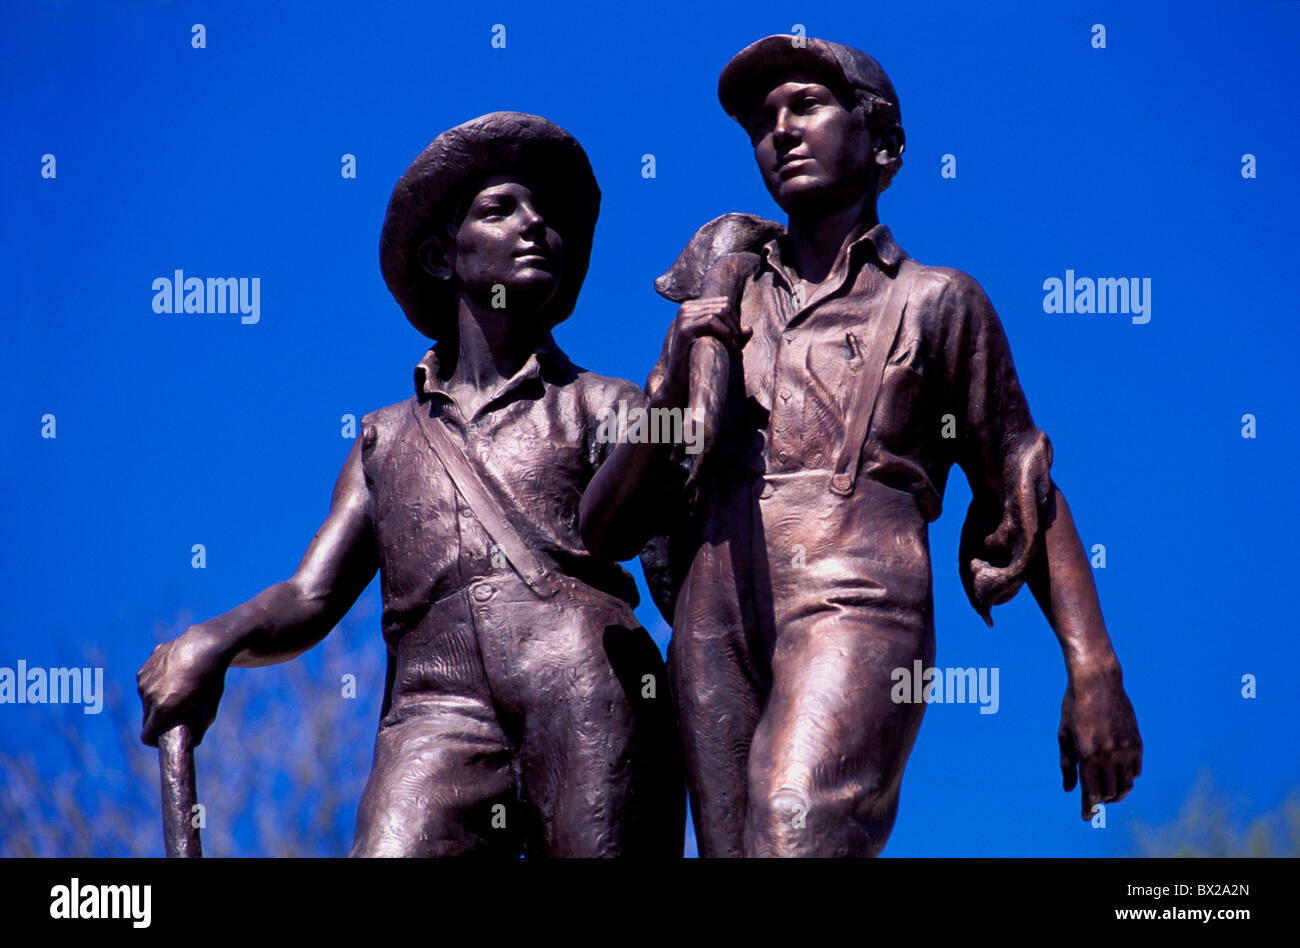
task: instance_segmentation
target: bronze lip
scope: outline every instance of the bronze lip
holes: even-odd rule
[[[802,169],[797,169],[794,171],[790,171],[791,168],[801,163],[812,162],[812,158],[804,156],[791,158],[779,159],[775,167],[776,174],[783,179],[801,173]]]
[[[553,256],[547,247],[543,247],[534,246],[524,248],[514,251],[512,255],[515,259],[519,259],[531,257],[536,257],[547,263],[553,262]]]

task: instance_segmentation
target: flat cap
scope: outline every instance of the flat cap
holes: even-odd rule
[[[807,71],[831,80],[830,84],[855,93],[864,92],[890,103],[898,114],[898,97],[886,73],[875,59],[859,50],[837,43],[816,38],[779,34],[766,37],[746,47],[736,54],[724,68],[719,79],[718,98],[725,112],[743,126],[748,113],[771,91],[773,81],[781,75],[796,71]]]

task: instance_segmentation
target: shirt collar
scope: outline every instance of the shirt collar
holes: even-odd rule
[[[571,364],[549,332],[528,357],[523,365],[512,377],[501,384],[484,406],[488,405],[531,380],[558,381]],[[422,399],[427,396],[451,397],[443,387],[438,375],[439,355],[446,353],[445,346],[456,344],[454,339],[435,343],[414,368],[414,380],[417,397]]]
[[[907,255],[895,242],[888,227],[878,223],[860,233],[849,243],[847,250],[849,262],[855,265],[862,259],[862,254],[870,250],[885,270],[893,271]],[[787,269],[781,259],[782,248],[789,248],[788,237],[784,231],[761,248],[762,261],[789,282]],[[832,267],[830,279],[845,267],[845,258],[841,255]]]

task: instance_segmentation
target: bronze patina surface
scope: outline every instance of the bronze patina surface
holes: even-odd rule
[[[974,609],[991,625],[991,609],[1028,585],[1060,642],[1069,674],[1058,733],[1064,789],[1080,784],[1084,819],[1096,803],[1123,799],[1141,769],[1142,743],[1102,616],[1090,567],[1064,497],[1050,475],[1051,443],[1032,419],[1001,322],[979,283],[958,269],[922,265],[906,254],[877,216],[877,200],[901,165],[905,142],[897,94],[878,62],[858,50],[818,39],[773,35],[742,50],[722,71],[718,92],[723,109],[747,131],[764,185],[788,217],[785,226],[748,215],[727,215],[702,227],[657,287],[681,306],[647,385],[651,407],[694,411],[706,428],[707,455],[689,460],[662,446],[621,444],[592,482],[583,501],[583,534],[590,549],[618,558],[635,555],[672,509],[675,607],[669,656],[700,853],[707,856],[871,856],[882,851],[896,817],[904,769],[926,704],[898,700],[895,671],[933,665],[935,651],[928,524],[939,516],[948,472],[958,465],[973,489],[959,550],[962,581]]]
[[[569,134],[544,118],[499,111],[438,135],[396,184],[380,242],[384,279],[414,326],[438,341],[418,364],[410,398],[368,414],[335,486],[329,513],[292,577],[156,649],[138,675],[145,712],[142,739],[151,745],[177,725],[188,727],[197,742],[214,719],[227,668],[288,661],[324,638],[379,572],[389,669],[373,768],[359,807],[353,856],[669,856],[682,854],[686,795],[665,667],[654,644],[634,616],[636,584],[617,564],[590,555],[578,535],[581,493],[613,445],[597,436],[602,419],[622,401],[640,407],[646,399],[637,385],[575,367],[555,342],[550,330],[571,313],[586,271],[601,196],[585,153]]]

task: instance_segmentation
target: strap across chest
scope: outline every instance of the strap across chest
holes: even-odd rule
[[[550,598],[559,590],[558,571],[555,563],[544,552],[531,550],[514,527],[492,489],[484,482],[461,445],[456,442],[443,425],[431,417],[426,408],[417,401],[411,401],[411,408],[419,429],[434,455],[445,470],[457,491],[523,581],[542,598]]]

